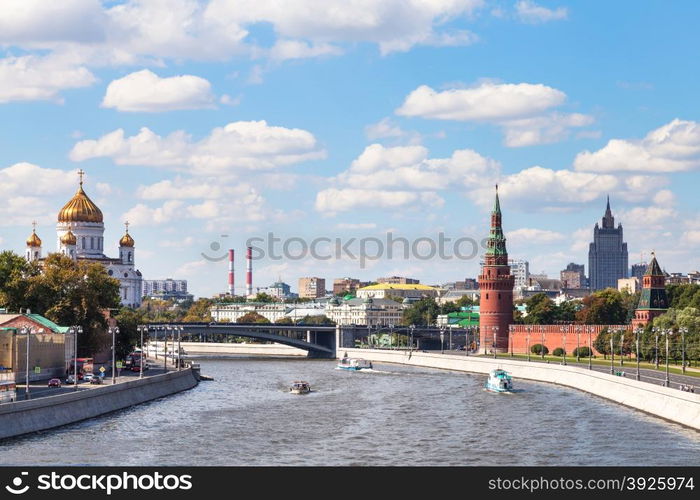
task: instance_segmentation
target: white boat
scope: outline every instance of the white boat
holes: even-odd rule
[[[347,370],[353,371],[357,371],[365,369],[372,369],[373,367],[371,361],[365,360],[366,359],[343,357],[337,365],[337,368]]]
[[[311,390],[309,383],[304,381],[295,381],[290,388],[289,392],[293,394],[306,394],[312,391]]]
[[[513,386],[512,377],[505,370],[499,369],[495,369],[490,372],[489,377],[485,385],[485,389],[492,392],[503,393],[513,392]]]

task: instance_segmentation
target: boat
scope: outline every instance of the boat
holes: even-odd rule
[[[491,392],[504,393],[508,393],[513,392],[513,384],[511,375],[503,369],[495,369],[490,372],[489,377],[485,385],[485,389]]]
[[[311,389],[309,383],[304,381],[295,381],[290,388],[289,392],[293,394],[306,394],[311,392]]]
[[[353,371],[357,371],[365,369],[372,369],[373,367],[371,361],[365,360],[366,359],[343,357],[337,365],[337,368],[347,370]]]

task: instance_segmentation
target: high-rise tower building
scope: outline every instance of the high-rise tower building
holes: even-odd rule
[[[623,229],[621,224],[615,227],[608,196],[606,211],[602,221],[602,227],[597,222],[594,228],[594,239],[589,248],[589,286],[592,291],[608,288],[617,288],[617,279],[626,278],[628,271],[628,256],[627,245],[623,240]]]
[[[635,316],[632,322],[632,328],[643,327],[652,321],[656,317],[666,312],[669,306],[665,286],[665,277],[664,273],[660,267],[653,252],[652,253],[652,259],[647,268],[642,280],[642,289],[638,306],[635,312]]]
[[[509,328],[513,321],[513,299],[514,277],[511,273],[506,246],[506,241],[502,228],[502,218],[498,193],[496,185],[496,194],[494,208],[491,214],[491,227],[488,239],[488,244],[481,273],[478,278],[480,293],[480,337],[481,347],[486,352],[492,348],[504,353],[508,350]]]

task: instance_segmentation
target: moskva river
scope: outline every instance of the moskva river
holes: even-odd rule
[[[377,363],[373,372],[348,372],[335,369],[335,361],[320,360],[235,358],[200,360],[203,374],[214,376],[215,382],[203,382],[193,390],[85,422],[0,442],[0,464],[11,465],[286,465],[697,465],[700,454],[700,433],[589,395],[552,385],[514,380],[519,394],[492,394],[482,390],[485,376]],[[287,393],[291,381],[308,380],[314,392],[305,396]]]

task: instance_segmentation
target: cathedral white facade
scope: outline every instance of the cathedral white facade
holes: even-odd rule
[[[82,169],[80,173],[80,185],[76,193],[59,212],[57,219],[57,246],[58,252],[76,260],[100,263],[105,267],[109,275],[120,282],[120,296],[122,305],[135,308],[141,305],[143,280],[141,272],[135,267],[135,243],[128,231],[128,223],[126,223],[126,232],[119,242],[119,258],[109,258],[104,253],[104,225],[102,212],[87,195],[83,189]],[[36,227],[27,240],[26,257],[29,261],[42,261],[42,242],[36,233]]]

